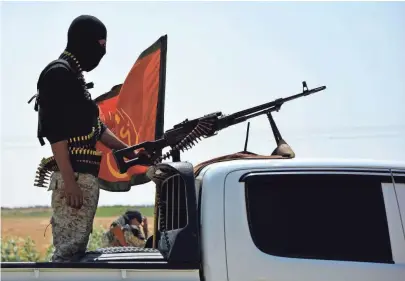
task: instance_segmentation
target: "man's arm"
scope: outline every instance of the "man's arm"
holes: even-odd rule
[[[71,183],[75,181],[74,171],[73,170],[70,161],[70,157],[69,157],[67,141],[61,141],[51,144],[52,151],[53,153],[59,169],[66,184]]]
[[[81,191],[76,182],[74,172],[70,160],[67,142],[69,133],[76,124],[72,124],[71,120],[69,120],[72,104],[71,99],[74,98],[74,91],[70,88],[74,82],[74,78],[70,72],[65,68],[56,66],[48,71],[44,78],[41,90],[42,94],[41,99],[43,99],[41,103],[42,110],[46,113],[41,118],[40,123],[46,127],[45,136],[51,144],[51,148],[64,182],[64,187],[66,203],[70,206],[76,208],[80,208],[83,203],[83,197]]]
[[[107,128],[106,128],[102,134],[100,140],[104,145],[111,149],[118,149],[116,150],[122,149],[128,147],[128,145],[126,144],[117,137],[116,137],[112,131]]]
[[[129,147],[127,144],[122,141],[110,130],[106,127],[104,127],[101,136],[100,141],[106,146],[111,149],[115,149],[118,150],[123,149]],[[136,151],[132,151],[128,153],[126,157],[130,159],[137,158],[135,157],[141,156],[149,158],[150,157],[146,151],[145,150],[141,150],[137,153],[134,152]]]
[[[82,193],[76,182],[74,172],[70,162],[70,157],[69,157],[67,141],[60,141],[55,143],[51,144],[52,151],[53,153],[59,169],[62,175],[63,181],[64,179],[65,197],[68,205],[75,208],[80,208],[83,204],[83,198]]]

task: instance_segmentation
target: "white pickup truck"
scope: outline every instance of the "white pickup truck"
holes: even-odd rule
[[[188,162],[164,163],[151,168],[148,174],[156,184],[159,197],[158,230],[155,241],[150,241],[145,248],[122,247],[102,249],[88,253],[81,263],[2,263],[1,281],[39,280],[44,281],[76,281],[80,280],[97,281],[131,280],[178,281],[186,280],[221,281],[405,281],[405,163],[369,161],[347,161],[287,159],[270,159],[253,157],[249,159],[236,159],[205,164],[195,168]]]

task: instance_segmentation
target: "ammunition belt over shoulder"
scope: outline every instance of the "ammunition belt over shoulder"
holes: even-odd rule
[[[81,136],[73,137],[69,138],[68,141],[68,146],[70,147],[85,148],[91,148],[95,147],[96,143],[100,136],[101,126],[101,122],[99,118],[98,121],[95,128],[94,126],[89,134]]]

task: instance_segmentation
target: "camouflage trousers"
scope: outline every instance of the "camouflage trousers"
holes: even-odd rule
[[[99,187],[97,178],[89,174],[75,173],[77,183],[83,194],[83,206],[78,210],[67,205],[65,198],[62,198],[64,193],[64,182],[60,172],[54,172],[52,176],[49,189],[52,190],[52,201],[51,205],[53,210],[53,214],[51,220],[52,227],[53,243],[55,250],[52,258],[52,262],[72,262],[80,260],[85,254],[90,235],[92,231],[94,218],[97,208],[99,197]]]

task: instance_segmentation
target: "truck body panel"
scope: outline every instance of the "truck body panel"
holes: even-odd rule
[[[2,263],[2,280],[140,280],[191,280],[214,281],[282,280],[289,281],[404,281],[405,271],[405,233],[404,229],[405,207],[405,163],[388,161],[316,159],[246,159],[214,163],[202,168],[195,176],[194,184],[190,183],[190,164],[185,163],[173,165],[171,169],[161,168],[164,174],[173,175],[174,169],[180,171],[187,188],[192,187],[195,191],[186,190],[186,207],[177,206],[178,210],[183,210],[188,216],[173,214],[174,206],[165,206],[170,217],[185,216],[188,222],[176,230],[173,218],[166,226],[173,225],[167,231],[175,249],[171,251],[147,249],[136,252],[97,252],[87,256],[87,262],[71,264],[35,263]],[[163,178],[159,184],[168,186],[163,200],[177,202],[174,186],[174,182]],[[187,245],[199,246],[199,251],[186,250],[182,253],[191,257],[188,264],[186,256],[181,257],[182,249]],[[184,244],[183,237],[191,240]],[[194,231],[198,224],[198,234]],[[197,255],[202,255],[199,263]]]
[[[1,280],[18,281],[38,280],[43,281],[70,281],[77,280],[100,281],[116,281],[121,280],[152,281],[160,280],[175,281],[200,281],[198,270],[182,270],[136,269],[120,269],[84,268],[44,268],[42,269],[30,268],[18,269],[2,271]]]
[[[391,169],[403,169],[403,162],[377,162],[370,160],[353,161],[339,160],[328,161],[322,160],[262,160],[234,161],[227,163],[217,163],[203,169],[200,174],[202,179],[202,199],[217,194],[218,200],[223,198],[223,212],[215,203],[208,208],[203,208],[202,214],[211,218],[224,212],[225,230],[224,228],[225,238],[227,274],[227,279],[217,279],[221,280],[361,280],[404,280],[405,272],[405,243],[403,227],[399,210],[400,206],[397,201],[391,173]],[[269,255],[259,250],[253,241],[249,228],[246,207],[246,196],[243,183],[239,180],[246,174],[255,174],[269,173],[274,175],[287,174],[329,174],[371,176],[384,179],[380,185],[384,204],[386,208],[388,229],[392,252],[393,263],[380,263],[326,260],[284,257]],[[209,267],[210,259],[203,259],[204,268]],[[208,230],[202,230],[202,237],[210,235]],[[262,220],[267,219],[264,213]],[[218,225],[218,229],[223,229]],[[218,236],[217,240],[222,240]]]

